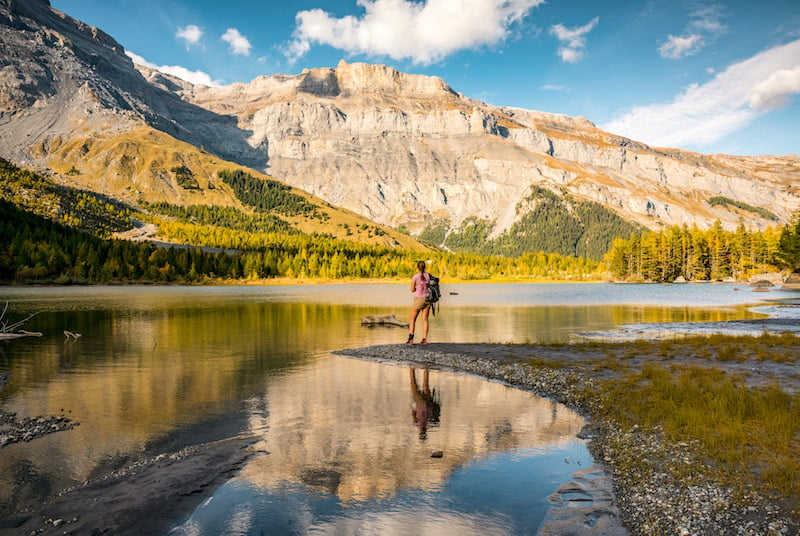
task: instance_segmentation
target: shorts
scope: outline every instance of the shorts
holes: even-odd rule
[[[430,306],[425,297],[415,297],[412,304],[412,310],[423,310]]]

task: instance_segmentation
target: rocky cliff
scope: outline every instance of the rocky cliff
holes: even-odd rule
[[[242,129],[250,132],[249,144],[264,149],[267,168],[273,176],[388,225],[404,225],[417,233],[433,220],[446,220],[453,229],[472,215],[495,223],[495,235],[507,229],[531,208],[522,203],[537,186],[599,203],[623,217],[651,228],[684,223],[706,227],[718,219],[731,228],[741,220],[755,228],[786,221],[800,205],[800,160],[796,157],[758,157],[708,156],[680,150],[655,148],[599,130],[589,120],[533,111],[492,106],[460,95],[438,78],[401,73],[381,65],[340,63],[335,69],[313,69],[294,76],[261,77],[248,84],[234,84],[223,88],[191,87],[177,91],[184,99],[209,110],[236,115]]]
[[[708,226],[718,219],[729,229],[742,222],[756,228],[787,222],[800,206],[800,157],[738,157],[656,148],[602,131],[585,119],[534,111],[493,106],[461,95],[439,78],[402,73],[382,65],[340,63],[336,68],[310,69],[296,75],[265,76],[220,88],[194,85],[133,64],[113,38],[52,9],[46,0],[0,0],[0,155],[18,162],[65,167],[102,153],[81,150],[86,140],[68,147],[70,141],[121,135],[147,125],[213,154],[263,172],[380,223],[409,229],[414,235],[439,225],[447,236],[470,222],[482,221],[496,238],[536,211],[543,191],[551,192],[564,202],[563,210],[576,216],[575,204],[591,202],[622,219],[652,228],[676,224]],[[105,162],[89,167],[93,178],[120,191],[125,180],[137,181],[136,190],[146,199],[150,190],[164,186],[138,175],[128,175],[118,162],[112,166]],[[172,191],[170,202],[190,202]]]

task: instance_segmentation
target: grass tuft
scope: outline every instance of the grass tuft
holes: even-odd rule
[[[758,388],[748,388],[741,379],[720,369],[705,366],[665,365],[648,363],[641,370],[604,383],[604,405],[611,416],[625,427],[641,426],[661,429],[668,439],[674,442],[698,442],[704,456],[709,457],[722,480],[732,485],[751,485],[786,496],[795,504],[800,504],[800,394],[789,394],[776,385]]]

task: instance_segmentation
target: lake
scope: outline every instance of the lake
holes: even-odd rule
[[[174,520],[172,534],[506,534],[535,533],[549,505],[546,498],[575,471],[593,464],[582,440],[575,438],[584,421],[566,407],[507,386],[449,372],[357,360],[331,354],[335,349],[404,342],[406,329],[360,326],[362,316],[393,314],[406,321],[410,296],[407,284],[340,284],[328,285],[197,287],[146,286],[1,288],[12,322],[36,312],[23,328],[44,333],[42,337],[0,341],[0,371],[12,374],[0,393],[0,409],[18,416],[66,415],[80,426],[0,450],[0,517],[54,496],[58,491],[150,457],[218,439],[244,435],[256,438],[256,452],[243,468],[188,515]],[[688,325],[759,317],[751,308],[766,299],[796,298],[797,294],[778,290],[757,294],[745,285],[481,284],[443,284],[443,301],[431,324],[431,342],[551,343],[638,326]],[[65,337],[65,331],[81,334],[78,339]]]

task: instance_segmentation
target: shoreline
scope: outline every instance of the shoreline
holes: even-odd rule
[[[751,490],[736,490],[715,481],[707,461],[698,456],[693,444],[668,442],[660,432],[633,427],[629,432],[604,417],[604,409],[599,397],[586,393],[597,393],[596,383],[615,372],[593,368],[590,362],[606,356],[590,347],[438,343],[433,343],[425,347],[394,344],[341,350],[332,353],[346,357],[427,366],[471,374],[509,385],[564,404],[583,416],[587,422],[578,437],[587,440],[587,446],[595,461],[588,475],[575,474],[573,481],[565,483],[551,498],[551,507],[537,535],[573,534],[582,536],[653,535],[739,535],[781,536],[800,534],[800,527],[783,506]],[[670,472],[669,467],[681,467],[692,472],[691,484],[687,484]],[[733,371],[743,364],[706,361],[706,365]],[[651,356],[643,356],[636,367],[659,359]],[[797,389],[800,378],[795,375],[786,381]],[[582,498],[570,500],[577,490]],[[543,366],[525,364],[530,359]],[[683,362],[702,361],[687,357]]]

